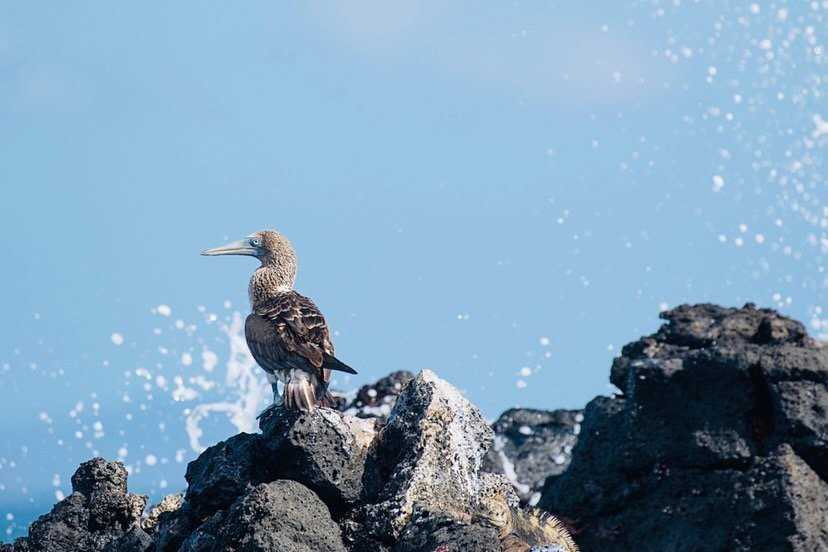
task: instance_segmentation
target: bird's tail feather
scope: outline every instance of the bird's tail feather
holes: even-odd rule
[[[310,381],[302,379],[290,382],[285,385],[284,394],[283,393],[285,407],[290,410],[299,410],[307,412],[313,412],[317,404],[316,390]]]
[[[339,371],[351,374],[357,374],[356,370],[347,365],[335,357],[329,354],[325,354],[324,363],[324,368],[331,370]]]

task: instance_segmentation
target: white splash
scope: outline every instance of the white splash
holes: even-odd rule
[[[203,434],[201,423],[212,414],[224,414],[239,432],[251,432],[256,430],[256,416],[263,408],[270,395],[270,387],[262,371],[258,368],[249,352],[243,333],[243,320],[240,313],[234,311],[230,324],[221,324],[220,329],[227,336],[230,348],[226,368],[225,385],[227,392],[223,400],[199,404],[194,407],[186,418],[185,424],[190,446],[195,452],[201,452],[206,448],[201,441]],[[205,370],[212,371],[215,365],[213,361],[218,359],[206,352],[202,355]]]

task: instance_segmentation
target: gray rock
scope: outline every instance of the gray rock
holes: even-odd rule
[[[267,480],[272,463],[266,456],[261,435],[241,433],[206,449],[196,460],[189,463],[185,477],[189,485],[185,495],[185,499],[191,510],[192,515],[197,519],[204,519],[219,510],[227,508],[235,499],[246,491],[249,485]]]
[[[599,397],[588,404],[571,464],[563,474],[548,478],[539,506],[576,522],[581,531],[577,538],[583,550],[689,551],[694,550],[828,550],[828,494],[824,479],[826,426],[825,405],[828,358],[827,351],[808,338],[800,323],[749,305],[737,310],[708,305],[683,306],[662,315],[669,321],[655,334],[628,345],[612,366],[611,380],[624,394],[614,398]]]
[[[383,540],[397,539],[414,514],[419,515],[425,512],[457,519],[469,518],[473,515],[480,489],[479,473],[483,458],[493,440],[493,432],[476,408],[452,386],[426,369],[405,387],[369,455],[365,495],[369,503],[365,510],[366,527],[371,534]]]
[[[503,413],[492,426],[495,433],[493,445],[484,459],[483,470],[489,472],[503,474],[515,487],[523,503],[533,503],[537,501],[547,477],[560,474],[568,467],[583,417],[581,410],[557,410],[551,411],[531,409],[510,409]]]
[[[182,548],[182,552],[221,552],[235,550],[250,552],[346,552],[340,534],[340,529],[332,519],[324,503],[311,491],[298,482],[286,480],[278,480],[273,482],[255,486],[246,494],[235,501],[226,513],[217,513],[187,539]]]

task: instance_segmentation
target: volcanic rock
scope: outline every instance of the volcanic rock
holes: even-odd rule
[[[152,537],[148,534],[139,526],[133,526],[128,532],[116,540],[110,543],[104,548],[104,552],[149,552],[155,548]]]
[[[363,486],[363,474],[367,452],[376,434],[373,420],[344,416],[335,410],[318,409],[311,413],[293,414],[280,409],[263,419],[261,424],[264,434],[264,443],[269,458],[278,459],[278,464],[273,467],[278,476],[300,481],[318,494],[334,511],[340,511],[360,498]]]
[[[774,312],[749,305],[737,310],[710,305],[683,306],[661,315],[668,321],[657,333],[626,346],[613,364],[611,380],[624,394],[614,398],[598,397],[589,403],[570,467],[560,475],[548,478],[539,505],[574,522],[581,531],[577,538],[583,550],[691,551],[696,550],[782,550],[801,551],[828,550],[828,488],[825,483],[826,387],[828,380],[828,351],[808,337],[803,326]]]
[[[181,552],[222,552],[232,550],[243,550],[249,552],[347,552],[340,537],[340,529],[332,519],[324,503],[311,491],[298,482],[286,480],[277,480],[272,482],[259,484],[234,502],[226,513],[218,512],[188,537],[181,547]]]
[[[480,488],[479,473],[483,457],[492,443],[493,433],[478,410],[455,389],[430,371],[424,370],[404,388],[369,454],[367,469],[373,470],[373,488],[366,489],[366,526],[370,533],[379,538],[397,538],[414,515],[440,514],[453,519],[471,518]]]
[[[71,478],[73,493],[55,505],[51,512],[41,517],[30,526],[28,536],[17,540],[12,548],[18,552],[26,551],[73,552],[101,552],[132,529],[139,527],[141,514],[146,503],[147,497],[127,493],[127,471],[120,462],[108,462],[101,458],[96,458],[82,464]]]

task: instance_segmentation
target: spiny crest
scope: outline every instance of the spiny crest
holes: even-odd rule
[[[526,509],[516,509],[512,511],[512,524],[511,531],[503,540],[502,544],[504,552],[578,552],[578,548],[565,525],[552,514],[533,508]]]
[[[534,508],[522,509],[517,505],[517,498],[511,485],[501,476],[485,486],[472,519],[476,522],[491,526],[497,529],[503,552],[578,552],[578,548],[563,523],[549,513]]]

